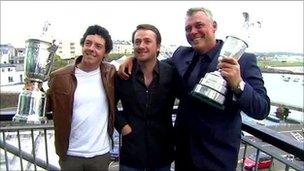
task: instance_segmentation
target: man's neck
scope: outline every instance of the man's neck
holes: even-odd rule
[[[145,62],[138,61],[139,65],[141,69],[145,76],[146,73],[147,74],[152,74],[154,68],[156,64],[156,59],[152,59],[154,60],[145,61]]]
[[[203,54],[206,53],[207,53],[213,49],[216,45],[216,40],[213,40],[215,41],[211,43],[210,46],[205,48],[206,49],[201,50],[197,50],[198,52]]]
[[[152,81],[153,79],[153,70],[156,64],[156,57],[155,59],[143,62],[138,61],[140,67],[143,73],[144,77],[145,85],[148,87]]]

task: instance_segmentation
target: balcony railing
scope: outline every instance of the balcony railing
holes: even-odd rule
[[[59,167],[53,165],[49,163],[50,155],[57,155],[53,153],[49,154],[49,146],[54,146],[54,142],[49,142],[50,136],[53,136],[53,124],[51,123],[40,125],[26,125],[18,124],[11,122],[1,122],[1,138],[0,142],[1,152],[1,170],[3,170],[3,165],[5,162],[5,170],[37,170],[37,166],[41,171],[41,168],[47,170],[59,170]],[[16,158],[20,159],[19,160],[19,167],[16,167]],[[44,157],[37,154],[44,154]],[[43,152],[39,151],[43,148]],[[26,167],[25,165],[26,161],[27,163]]]
[[[1,130],[0,144],[1,166],[0,170],[39,170],[43,169],[48,170],[59,170],[59,166],[49,161],[50,159],[54,160],[57,156],[54,150],[53,133],[54,133],[52,121],[50,123],[41,125],[29,125],[16,123],[8,121],[2,121],[6,119],[3,117],[1,119],[0,132]],[[280,134],[273,130],[255,123],[243,121],[242,130],[246,135],[242,136],[242,149],[239,154],[239,164],[237,170],[243,170],[245,158],[251,153],[257,153],[255,161],[258,161],[258,157],[262,152],[272,157],[271,158],[271,164],[270,169],[276,167],[280,167],[281,170],[296,170],[300,171],[304,170],[304,154],[303,143],[297,141]],[[8,120],[10,120],[13,115],[6,115]],[[258,164],[253,169],[258,171]],[[248,132],[251,136],[246,136]],[[293,159],[289,157],[293,155]]]
[[[264,126],[259,125],[259,124],[246,121],[243,121],[242,126],[242,130],[254,136],[255,137],[242,136],[242,143],[244,146],[243,156],[242,158],[244,162],[245,157],[249,147],[256,149],[256,155],[255,162],[257,161],[259,155],[261,151],[271,156],[271,162],[273,166],[273,160],[275,160],[282,165],[279,169],[285,166],[285,170],[294,169],[294,170],[303,171],[304,169],[304,143],[291,138],[281,134],[271,129]],[[254,167],[254,171],[258,169],[257,167]],[[242,162],[242,169],[245,163]],[[262,141],[256,141],[257,138]]]

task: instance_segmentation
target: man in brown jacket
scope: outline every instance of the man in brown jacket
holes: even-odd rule
[[[55,144],[56,152],[59,157],[59,163],[62,170],[107,170],[110,162],[110,157],[109,152],[113,142],[112,137],[114,126],[114,83],[115,67],[103,61],[103,60],[113,48],[111,37],[106,29],[98,25],[94,25],[87,28],[80,42],[82,49],[82,55],[77,58],[75,64],[64,67],[50,74],[49,87],[47,94],[47,110],[53,112],[54,127],[55,133]]]

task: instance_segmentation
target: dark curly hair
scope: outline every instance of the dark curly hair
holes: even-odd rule
[[[102,27],[98,25],[91,25],[93,26],[89,26],[83,36],[80,41],[80,45],[83,46],[85,40],[88,35],[95,35],[95,34],[99,35],[103,38],[105,39],[105,47],[106,53],[109,53],[113,48],[113,43],[111,37],[111,36],[108,31],[108,30],[103,27]]]

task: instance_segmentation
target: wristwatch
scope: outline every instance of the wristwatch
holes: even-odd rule
[[[233,90],[236,95],[240,95],[244,90],[245,84],[246,84],[242,79],[242,82],[241,80],[235,89],[233,89]]]

